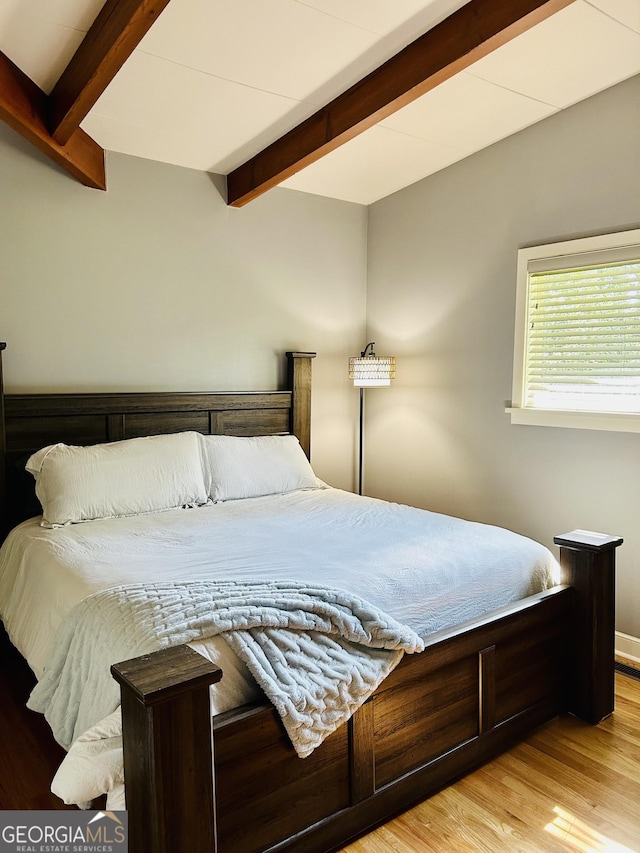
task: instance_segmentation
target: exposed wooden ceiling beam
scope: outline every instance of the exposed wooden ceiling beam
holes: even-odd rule
[[[460,9],[310,117],[227,176],[227,200],[230,205],[240,207],[381,121],[484,56],[570,4],[574,0],[473,0]]]
[[[50,135],[46,121],[47,113],[47,95],[9,59],[0,52],[0,118],[41,151],[86,186],[106,190],[104,151],[97,143],[82,130],[77,130],[65,145],[60,145]]]
[[[69,140],[98,99],[166,6],[170,0],[107,0],[82,42],[55,86],[50,96],[49,111],[51,136],[62,145]]]

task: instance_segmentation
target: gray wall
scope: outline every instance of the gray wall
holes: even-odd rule
[[[284,350],[315,350],[312,440],[314,464],[319,475],[338,486],[351,487],[357,398],[347,379],[347,358],[362,346],[365,322],[367,211],[365,207],[279,189],[239,211],[226,207],[219,191],[219,180],[208,174],[115,154],[108,155],[108,192],[83,188],[5,126],[0,127],[0,337],[9,344],[5,354],[5,383],[8,391],[139,390],[214,390],[275,388],[284,381]]]
[[[372,206],[369,213],[368,338],[376,340],[379,354],[394,354],[398,357],[397,378],[391,389],[370,391],[367,397],[367,492],[371,494],[509,527],[550,545],[553,535],[580,527],[622,535],[626,542],[618,552],[618,630],[640,638],[640,434],[511,425],[503,406],[511,397],[517,248],[640,225],[640,78],[634,78],[544,121]]]

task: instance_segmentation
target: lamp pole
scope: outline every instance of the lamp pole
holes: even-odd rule
[[[358,467],[358,494],[362,496],[363,490],[363,453],[364,431],[364,388],[360,386],[359,391],[359,444]]]

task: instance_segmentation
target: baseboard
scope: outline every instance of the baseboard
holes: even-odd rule
[[[635,637],[616,631],[615,636],[615,653],[640,665],[640,638]]]

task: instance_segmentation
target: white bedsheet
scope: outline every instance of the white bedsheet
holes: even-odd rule
[[[241,580],[257,571],[267,580],[292,580],[348,589],[423,635],[450,627],[547,588],[558,581],[558,565],[549,551],[539,544],[506,530],[359,496],[330,487],[141,516],[88,522],[54,530],[43,529],[35,518],[14,529],[0,551],[0,615],[11,639],[40,679],[54,635],[67,613],[87,595],[123,584],[206,579]],[[223,668],[224,678],[212,688],[212,709],[215,714],[255,698],[258,686],[221,637],[192,645]]]

